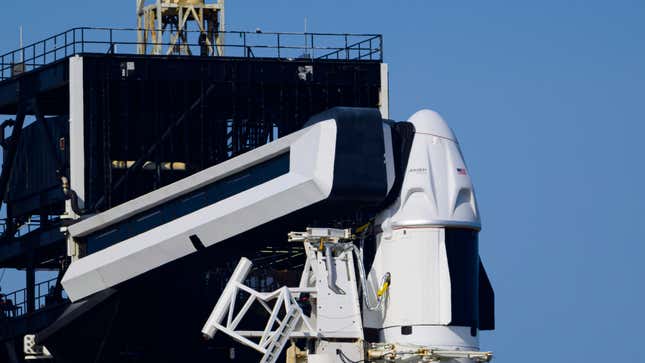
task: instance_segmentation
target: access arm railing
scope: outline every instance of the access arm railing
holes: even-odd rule
[[[75,54],[86,53],[140,54],[141,49],[160,48],[165,50],[158,55],[175,55],[184,56],[202,54],[203,45],[197,41],[185,43],[179,46],[167,36],[159,38],[157,42],[148,41],[140,42],[136,41],[139,29],[123,28],[104,28],[81,27],[71,29],[10,52],[0,55],[0,81],[11,78],[20,74],[66,58]],[[235,57],[264,57],[284,59],[303,59],[372,60],[383,61],[383,39],[381,34],[343,34],[321,33],[253,32],[228,31],[216,33],[222,40],[218,47],[224,51],[224,55]],[[200,31],[183,31],[188,39],[198,39]]]

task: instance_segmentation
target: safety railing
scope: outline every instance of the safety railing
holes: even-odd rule
[[[149,30],[143,38],[147,41],[137,41],[140,30],[128,28],[102,28],[81,27],[68,30],[0,56],[0,81],[80,53],[150,54],[187,56],[192,55],[210,56],[221,55],[236,57],[263,57],[285,59],[302,59],[383,60],[383,40],[380,34],[350,34],[263,32],[259,30],[255,32],[230,31],[215,33],[219,39],[218,45],[206,45],[200,31],[182,31],[182,44],[168,34]]]
[[[20,237],[35,231],[42,225],[40,220],[38,216],[33,216],[20,225],[12,228],[12,226],[6,218],[0,218],[0,244],[14,238]]]
[[[27,289],[21,289],[8,294],[4,294],[0,300],[0,318],[15,318],[27,314],[28,310],[28,306]],[[35,285],[34,307],[36,312],[46,307],[57,305],[65,301],[60,292],[56,292],[55,286],[57,282],[57,278],[53,278],[53,279],[41,282]]]

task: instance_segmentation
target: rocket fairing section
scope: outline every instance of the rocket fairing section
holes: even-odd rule
[[[380,275],[390,272],[391,282],[387,304],[382,311],[374,311],[364,308],[364,326],[377,332],[381,341],[435,347],[441,349],[479,350],[477,330],[494,329],[493,292],[479,257],[477,236],[481,226],[473,185],[455,135],[438,113],[428,110],[422,110],[413,115],[409,121],[416,128],[398,199],[376,216],[377,231],[374,261],[369,274],[372,287],[377,289]]]

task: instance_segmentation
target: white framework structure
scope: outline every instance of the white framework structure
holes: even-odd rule
[[[289,339],[316,339],[318,353],[328,346],[342,349],[354,360],[359,360],[363,355],[362,351],[352,348],[361,345],[363,338],[362,323],[356,277],[354,272],[353,245],[349,241],[352,231],[324,228],[310,228],[306,233],[290,233],[289,240],[293,242],[303,241],[307,258],[299,287],[293,288],[283,287],[273,292],[267,293],[258,292],[243,284],[252,267],[252,263],[247,258],[242,258],[202,330],[203,335],[207,338],[213,338],[217,331],[221,331],[241,343],[254,349],[263,354],[260,363],[275,363]],[[263,331],[248,331],[236,330],[238,325],[255,302],[259,303],[270,315]],[[250,295],[239,311],[235,313],[236,300],[240,292]],[[307,316],[298,302],[306,294],[303,304],[311,304],[311,312]],[[314,356],[319,354],[310,354],[310,362],[315,360]]]
[[[206,338],[212,338],[217,331],[221,331],[239,342],[264,354],[261,362],[274,363],[285,346],[287,341],[295,335],[313,337],[318,335],[298,304],[293,294],[308,293],[316,293],[315,289],[310,288],[300,289],[291,289],[284,287],[270,293],[261,293],[243,284],[251,269],[252,265],[250,260],[243,258],[238,265],[216,305],[202,332]],[[263,331],[241,331],[235,330],[246,314],[255,302],[259,303],[270,315]],[[248,293],[249,297],[236,314],[235,310],[237,297],[241,291]],[[254,342],[251,338],[259,338],[259,342]],[[295,333],[296,327],[300,327],[299,331]]]
[[[462,362],[464,358],[471,362],[489,362],[493,357],[493,353],[470,350],[451,350],[419,345],[391,343],[373,343],[366,347],[363,343],[362,319],[359,307],[360,295],[358,291],[359,283],[365,289],[364,268],[360,262],[362,252],[354,246],[351,231],[326,228],[310,228],[305,232],[293,232],[288,236],[291,242],[304,241],[306,260],[299,288],[282,287],[270,293],[259,292],[243,284],[253,267],[251,260],[242,257],[202,330],[204,337],[211,340],[218,331],[263,354],[260,363],[275,363],[289,340],[308,339],[315,341],[315,353],[300,352],[306,362],[322,362],[326,363],[354,361],[383,362]],[[264,308],[269,316],[263,330],[259,331],[236,330],[256,301]],[[387,273],[377,293],[363,289],[363,299],[367,300],[376,294],[378,306],[365,308],[375,311],[383,310],[382,302],[388,299],[390,279]],[[311,313],[307,317],[298,300],[307,293],[306,303],[311,303]],[[244,293],[250,295],[237,311],[238,296]],[[354,270],[359,270],[360,278],[355,277]],[[357,259],[353,260],[353,253],[357,254]]]

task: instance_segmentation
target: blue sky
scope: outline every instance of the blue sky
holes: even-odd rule
[[[385,61],[390,64],[391,116],[402,121],[421,108],[432,108],[442,113],[457,133],[477,189],[484,228],[481,234],[481,252],[495,288],[497,301],[497,331],[483,334],[482,348],[497,352],[497,362],[597,362],[604,361],[645,362],[642,346],[644,315],[645,239],[639,229],[645,218],[642,162],[645,127],[645,2],[636,0],[455,1],[406,0],[396,1],[286,1],[228,0],[227,21],[230,30],[302,31],[305,15],[311,32],[373,32],[385,35]],[[75,0],[59,2],[5,0],[0,8],[0,49],[8,50],[18,45],[18,26],[23,24],[27,43],[74,26],[135,26],[134,1],[95,2]],[[8,272],[1,286],[8,291],[21,282],[19,273]]]

